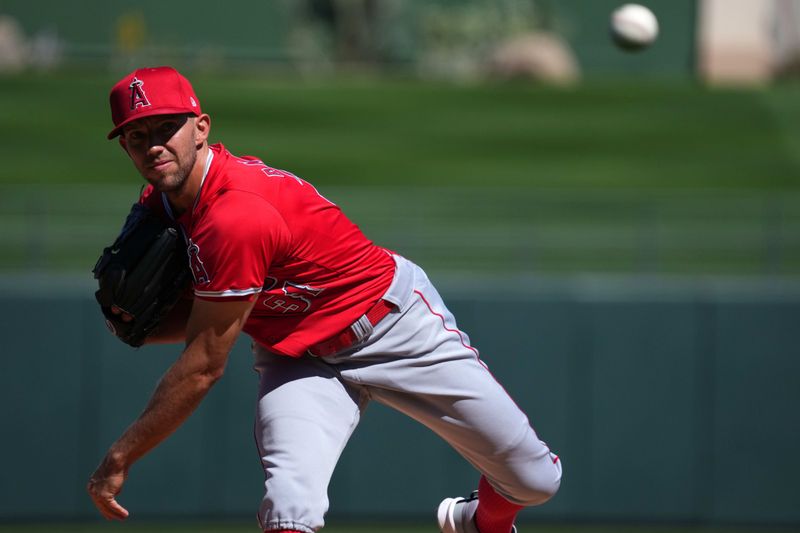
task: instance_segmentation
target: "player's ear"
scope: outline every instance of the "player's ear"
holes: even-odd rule
[[[207,114],[202,114],[195,119],[195,141],[197,145],[200,145],[207,141],[210,131],[210,116]]]

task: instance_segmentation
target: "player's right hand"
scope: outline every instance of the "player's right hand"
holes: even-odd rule
[[[91,497],[95,505],[103,516],[109,520],[124,520],[129,516],[129,512],[116,501],[116,496],[120,493],[126,477],[126,472],[111,467],[109,461],[104,460],[90,478],[87,487],[87,491]]]

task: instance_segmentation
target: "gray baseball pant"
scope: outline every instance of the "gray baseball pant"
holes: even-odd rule
[[[265,476],[265,494],[259,510],[259,519],[263,530],[289,529],[312,533],[322,528],[328,505],[327,488],[336,464],[369,401],[378,401],[413,418],[437,433],[488,479],[497,492],[513,503],[526,506],[541,504],[557,492],[561,478],[561,461],[541,442],[524,414],[479,359],[466,334],[458,330],[455,320],[423,271],[408,260],[396,255],[397,269],[392,285],[383,297],[399,307],[376,325],[363,342],[334,356],[322,358],[307,356],[296,359],[274,354],[259,346],[254,347],[255,367],[261,376],[255,432]]]

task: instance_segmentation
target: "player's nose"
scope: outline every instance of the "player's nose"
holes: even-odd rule
[[[156,142],[149,142],[147,148],[147,154],[150,159],[154,160],[158,159],[160,155],[164,152],[165,148],[164,145]]]

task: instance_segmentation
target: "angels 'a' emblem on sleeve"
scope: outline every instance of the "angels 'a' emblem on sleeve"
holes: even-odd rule
[[[190,240],[187,252],[188,252],[190,268],[193,276],[195,285],[202,285],[207,284],[211,281],[203,262],[200,257],[200,249],[197,244]]]

